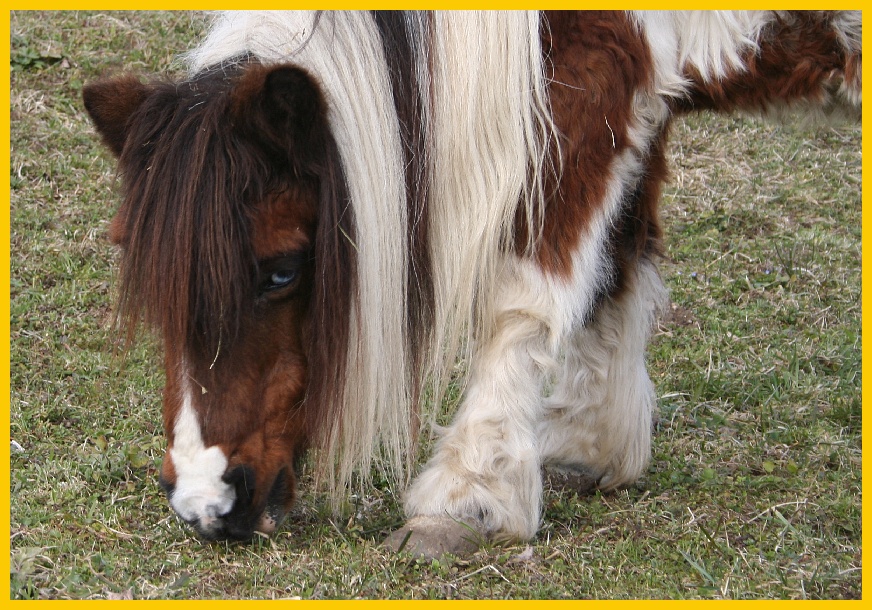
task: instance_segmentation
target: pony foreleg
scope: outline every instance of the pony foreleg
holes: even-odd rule
[[[534,536],[539,526],[542,488],[537,426],[541,417],[543,381],[556,353],[559,330],[565,326],[550,283],[533,264],[518,263],[498,291],[494,313],[494,333],[479,349],[471,365],[469,382],[459,411],[436,445],[434,455],[412,485],[406,497],[407,527],[392,535],[391,544],[398,547],[410,529],[413,533],[406,548],[417,554],[437,556],[445,552],[459,552],[474,547],[477,536],[495,539],[528,539]]]
[[[540,431],[543,462],[582,471],[597,480],[600,489],[610,489],[633,483],[644,471],[650,457],[652,416],[656,400],[654,389],[645,367],[645,349],[658,313],[667,299],[667,293],[653,263],[645,258],[637,264],[626,290],[616,298],[608,297],[599,307],[590,323],[575,332],[565,349],[563,370],[554,391],[546,401]]]

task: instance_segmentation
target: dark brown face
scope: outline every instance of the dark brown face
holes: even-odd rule
[[[118,158],[126,196],[109,228],[110,238],[122,248],[118,310],[122,328],[130,331],[142,320],[164,339],[166,371],[163,420],[169,443],[160,478],[174,510],[206,538],[248,539],[255,532],[272,533],[295,501],[295,467],[310,443],[313,413],[309,362],[319,359],[318,343],[305,340],[312,332],[313,317],[333,318],[314,296],[316,234],[323,196],[324,152],[331,142],[326,120],[326,106],[316,83],[303,71],[293,66],[265,67],[252,63],[205,73],[189,81],[145,84],[129,76],[88,85],[84,92],[85,105],[105,143]]]
[[[303,343],[312,283],[311,241],[314,228],[314,207],[310,196],[286,193],[270,199],[256,208],[252,224],[258,275],[235,341],[217,348],[212,361],[190,356],[170,343],[166,344],[166,386],[164,394],[164,425],[169,441],[160,479],[174,510],[206,538],[248,539],[256,531],[271,534],[289,510],[295,498],[295,463],[302,455],[308,443],[303,407],[307,378],[307,362]]]

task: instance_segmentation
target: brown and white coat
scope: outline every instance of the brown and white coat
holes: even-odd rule
[[[109,147],[118,157],[126,195],[111,232],[123,249],[120,315],[132,325],[142,318],[162,334],[166,348],[165,427],[170,441],[162,475],[173,508],[207,537],[248,537],[255,530],[272,532],[294,499],[294,464],[310,446],[317,449],[318,472],[339,492],[376,460],[402,484],[412,471],[419,426],[434,419],[424,395],[441,398],[459,356],[469,365],[460,405],[449,427],[439,428],[434,453],[405,492],[405,510],[425,552],[451,533],[456,519],[491,537],[531,538],[540,524],[541,466],[551,463],[587,471],[606,489],[633,483],[649,460],[655,392],[644,365],[646,343],[666,293],[655,267],[660,248],[658,205],[667,170],[665,151],[672,117],[695,110],[740,111],[783,117],[789,112],[860,117],[861,18],[857,12],[530,12],[471,13],[237,12],[219,14],[204,42],[187,56],[192,76],[181,83],[145,83],[128,76],[86,87],[85,104]]]

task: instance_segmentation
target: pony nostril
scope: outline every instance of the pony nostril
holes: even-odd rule
[[[226,538],[239,541],[247,541],[253,539],[255,530],[249,523],[242,523],[231,521],[226,523],[222,532],[223,536]]]
[[[207,481],[170,482],[162,477],[160,484],[167,495],[171,506],[181,519],[195,528],[200,535],[207,539],[217,539],[223,537],[224,522],[227,516],[234,511],[237,504],[235,487],[217,479],[211,484]]]
[[[255,492],[255,485],[256,479],[254,470],[250,466],[244,465],[239,465],[225,473],[221,479],[226,483],[234,487],[236,492],[237,506],[248,506],[252,503]]]
[[[279,508],[283,508],[289,504],[293,499],[294,489],[294,481],[293,477],[288,477],[288,468],[282,468],[277,474],[270,491],[267,501],[267,508],[275,511]]]

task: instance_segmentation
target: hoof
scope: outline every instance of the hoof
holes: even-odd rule
[[[402,527],[389,535],[384,543],[396,552],[405,551],[414,556],[429,559],[438,559],[447,554],[461,556],[474,553],[486,539],[475,526],[449,517],[439,517],[419,516],[411,519]]]
[[[575,491],[579,496],[592,494],[598,489],[598,479],[591,474],[583,470],[562,466],[548,466],[545,470],[547,481],[553,489],[560,490]]]

